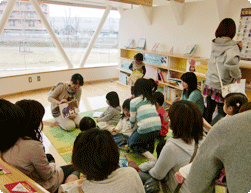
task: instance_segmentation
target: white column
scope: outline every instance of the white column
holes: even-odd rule
[[[33,6],[43,23],[51,37],[54,43],[57,47],[67,64],[69,68],[73,68],[73,66],[70,61],[61,44],[57,38],[54,32],[50,26],[41,9],[37,1],[38,0],[30,0],[30,2],[31,2]]]
[[[107,18],[112,7],[111,5],[108,5],[106,8],[102,18],[95,32],[92,37],[91,41],[89,43],[84,56],[83,57],[79,65],[79,67],[83,67],[87,59],[94,44],[103,26],[103,25]]]
[[[16,1],[17,0],[8,0],[7,3],[7,4],[4,10],[0,20],[0,35],[1,35],[3,31],[7,21],[8,21],[10,15],[15,5]]]

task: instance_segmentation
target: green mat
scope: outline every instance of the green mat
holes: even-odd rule
[[[78,129],[76,129],[72,131],[68,131],[61,129],[56,122],[55,119],[51,119],[43,122],[44,123],[44,127],[43,132],[54,146],[57,150],[58,152],[67,163],[71,163],[72,151],[74,142],[77,136],[81,131]],[[127,153],[130,158],[135,161],[138,165],[147,161],[149,160],[145,158],[145,157],[139,154],[131,153]],[[104,108],[102,108],[95,110],[80,113],[78,114],[82,117],[87,116],[92,117],[93,113],[93,112],[97,111],[98,112],[104,112],[107,107]],[[126,151],[119,149],[121,159],[122,158],[123,158]],[[171,132],[167,133],[167,137],[171,136]],[[154,156],[157,157],[156,152],[154,152]],[[96,118],[93,119],[96,121]],[[156,144],[154,145],[157,145],[157,141]]]

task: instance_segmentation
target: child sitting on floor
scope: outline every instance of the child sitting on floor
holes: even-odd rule
[[[161,129],[159,135],[155,137],[159,140],[156,151],[157,151],[157,157],[158,157],[161,151],[161,150],[165,144],[165,137],[168,132],[168,128],[169,120],[168,114],[165,109],[164,109],[162,105],[163,105],[164,101],[164,95],[160,92],[155,92],[153,95],[157,112],[161,120]]]
[[[127,141],[130,136],[137,127],[137,125],[132,129],[131,130],[130,123],[130,119],[129,121],[130,115],[130,103],[131,99],[126,99],[123,104],[122,106],[123,112],[121,116],[121,118],[118,124],[115,129],[112,130],[112,133],[115,132],[113,135],[115,141],[119,147],[123,147],[123,146],[127,145]],[[121,133],[117,133],[120,132],[121,130]]]
[[[116,126],[118,124],[120,117],[121,109],[119,101],[119,97],[117,93],[114,91],[110,92],[106,95],[106,101],[109,106],[101,115],[98,119],[97,117],[97,124],[98,128],[105,130],[107,130],[111,132]]]
[[[221,120],[228,118],[236,114],[238,114],[242,106],[243,105],[247,103],[248,101],[247,97],[244,94],[240,93],[229,93],[226,97],[225,96],[223,109],[224,111],[227,115],[223,118]],[[182,183],[189,173],[192,163],[189,164],[180,168],[178,173],[177,171],[175,174],[175,178],[178,183]],[[219,182],[225,182],[225,169],[223,169],[221,175],[221,177],[216,181]]]
[[[87,117],[83,117],[80,122],[80,126],[79,124],[80,129],[82,132],[93,128],[96,128],[96,124],[94,120],[90,117],[85,116]]]

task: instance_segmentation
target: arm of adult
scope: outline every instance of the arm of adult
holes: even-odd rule
[[[59,105],[60,101],[61,103],[62,101],[57,100],[57,98],[62,92],[64,88],[64,84],[62,84],[64,83],[60,84],[52,91],[51,92],[48,97],[48,101],[55,105],[55,104],[58,105]]]
[[[223,167],[223,165],[219,158],[217,156],[221,148],[221,141],[224,140],[219,137],[218,129],[222,126],[222,125],[218,123],[211,129],[211,130],[202,144],[194,160],[191,168],[187,178],[188,185],[191,192],[191,193],[204,192],[214,192],[214,183],[217,178],[219,175]]]
[[[154,178],[158,180],[160,180],[164,179],[167,174],[177,163],[177,158],[176,151],[175,153],[172,147],[171,148],[172,144],[168,141],[167,141],[161,152],[159,157],[155,165],[152,169],[149,170],[149,174]]]
[[[240,60],[240,52],[238,46],[236,46],[233,48],[228,50],[227,53],[226,60],[224,64],[228,69],[230,74],[230,77],[234,79],[234,80],[238,80],[241,79],[241,74],[239,62]]]
[[[30,160],[32,165],[33,165],[34,169],[39,175],[41,179],[46,181],[47,180],[51,178],[56,170],[56,164],[54,163],[49,163],[44,151],[43,146],[41,142],[32,140],[33,143],[30,145],[29,152],[27,152],[27,156],[28,154],[32,159]]]

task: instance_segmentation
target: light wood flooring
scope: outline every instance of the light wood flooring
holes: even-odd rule
[[[105,81],[90,82],[85,83],[82,88],[82,92],[81,101],[79,106],[80,112],[88,111],[89,110],[93,110],[104,107],[108,106],[106,103],[106,99],[105,97],[107,93],[111,91],[115,91],[118,93],[120,100],[121,107],[123,103],[127,98],[131,97],[130,92],[130,88],[117,83],[116,81],[111,82],[110,80],[103,80]],[[48,93],[50,89],[42,89],[33,91],[29,91],[21,93],[4,96],[0,97],[8,100],[13,103],[23,99],[31,99],[39,101],[45,108],[45,114],[43,120],[47,120],[53,118],[51,114],[50,107],[50,103],[47,99],[48,97]],[[66,163],[58,153],[54,147],[50,142],[44,134],[43,136],[43,142],[45,149],[46,153],[51,153],[55,157],[56,163],[59,166],[66,165]]]

